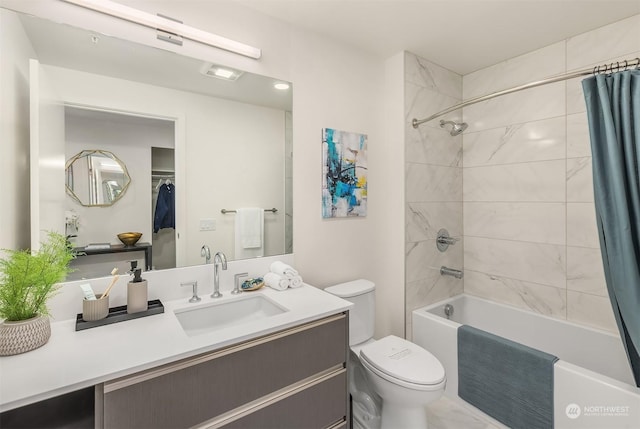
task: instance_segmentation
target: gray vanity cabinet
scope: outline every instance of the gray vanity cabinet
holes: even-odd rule
[[[348,316],[345,312],[242,343],[105,383],[98,388],[97,403],[97,424],[103,423],[105,428],[186,428],[191,427],[224,428],[312,428],[343,427],[347,417],[347,381],[346,366],[348,346]]]

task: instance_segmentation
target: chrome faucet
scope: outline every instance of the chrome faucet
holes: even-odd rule
[[[462,279],[464,274],[462,270],[459,270],[451,268],[444,266],[443,265],[440,269],[440,274],[444,276],[452,276],[458,279]]]
[[[211,262],[211,255],[209,247],[206,244],[202,246],[201,251],[201,256],[204,257],[205,257],[205,263],[208,264]]]
[[[227,270],[227,263],[226,256],[221,252],[217,252],[214,256],[214,291],[211,297],[214,298],[218,298],[223,296],[219,291],[219,268],[221,264],[223,270]]]

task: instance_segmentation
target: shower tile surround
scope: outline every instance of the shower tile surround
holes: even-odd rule
[[[595,219],[588,127],[580,78],[527,90],[483,102],[426,123],[416,130],[409,125],[412,118],[422,118],[466,99],[565,72],[640,56],[640,14],[461,77],[411,53],[405,53],[405,98],[406,128],[405,135],[406,197],[405,220],[406,262],[406,335],[411,338],[411,310],[463,292],[527,309],[553,317],[612,331],[617,331],[606,291]],[[444,253],[435,250],[435,233],[443,227],[461,241]],[[466,121],[470,126],[461,136],[453,137],[439,127],[439,119]],[[436,271],[442,265],[465,269],[464,281],[440,276]]]
[[[417,129],[412,128],[411,119],[424,117],[425,113],[438,111],[460,102],[462,98],[462,77],[430,62],[409,53],[405,53],[405,205],[405,287],[406,337],[411,338],[411,312],[415,309],[463,292],[463,281],[450,277],[441,276],[439,270],[442,265],[458,269],[463,267],[463,245],[461,240],[442,253],[435,248],[438,229],[446,228],[452,237],[462,239],[462,190],[462,135],[452,137],[447,130],[440,128],[438,120],[423,124]],[[461,111],[447,116],[450,120],[462,120]]]

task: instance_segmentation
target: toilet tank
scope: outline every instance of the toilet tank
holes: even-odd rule
[[[353,303],[354,307],[350,309],[349,316],[349,341],[350,345],[354,345],[362,343],[373,338],[375,323],[375,284],[368,280],[360,279],[331,286],[324,289],[327,292],[337,296]]]

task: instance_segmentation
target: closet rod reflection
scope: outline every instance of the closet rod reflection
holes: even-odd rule
[[[221,209],[221,213],[223,214],[230,213],[237,213],[237,210],[233,210]],[[264,209],[265,212],[270,212],[275,213],[279,210],[275,208],[270,208],[272,209]]]

